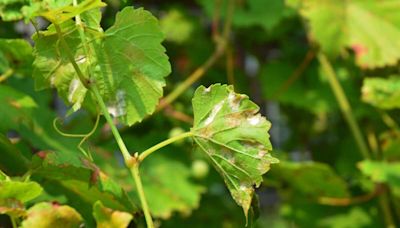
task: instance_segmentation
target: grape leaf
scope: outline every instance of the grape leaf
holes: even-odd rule
[[[83,220],[81,216],[75,209],[65,205],[59,205],[45,202],[34,205],[27,212],[27,217],[22,223],[22,228],[40,227],[43,228],[64,227],[67,228],[76,228],[81,227]]]
[[[32,52],[32,48],[28,41],[21,39],[0,39],[0,73],[4,73],[7,70],[11,69],[12,71],[21,75],[27,75],[31,74],[32,67],[31,67],[33,59]]]
[[[28,0],[4,0],[0,1],[0,17],[2,20],[3,21],[11,21],[18,20],[23,18],[23,13],[22,15],[21,9],[24,5],[28,3]]]
[[[352,48],[355,52],[357,64],[364,68],[373,68],[396,64],[400,57],[400,44],[398,41],[400,38],[400,18],[397,13],[400,7],[395,1],[389,0],[376,1],[372,0],[355,0],[351,1],[341,0],[302,0],[301,14],[308,19],[312,38],[321,44],[322,49],[329,54],[333,55],[337,55],[346,47]]]
[[[93,83],[99,90],[108,107],[109,113],[118,118],[125,124],[131,125],[141,120],[147,115],[154,111],[159,99],[163,93],[162,89],[165,84],[164,77],[170,73],[171,69],[164,48],[161,44],[163,36],[156,19],[148,11],[127,7],[117,14],[115,24],[103,33],[99,26],[94,30],[85,28],[85,43],[81,41],[76,25],[71,21],[67,21],[61,25],[65,41],[73,52],[75,59],[82,71]],[[34,37],[36,43],[35,47],[34,76],[38,90],[49,87],[56,87],[60,95],[73,106],[74,111],[79,109],[87,96],[87,90],[79,80],[66,54],[61,51],[55,30],[51,25],[47,31],[41,32]],[[95,27],[94,20],[90,20],[91,28]],[[84,50],[86,45],[88,51]],[[49,65],[54,66],[49,69]],[[91,75],[90,79],[87,75]]]
[[[199,150],[207,155],[216,169],[222,176],[233,198],[243,208],[246,218],[256,186],[258,188],[262,181],[262,175],[268,171],[271,163],[278,163],[277,159],[272,157],[269,153],[272,149],[269,139],[268,131],[272,125],[267,120],[258,113],[259,109],[257,105],[249,100],[247,96],[235,93],[232,86],[216,84],[206,88],[202,86],[196,90],[193,100],[194,124],[192,130],[194,136],[194,140],[197,145]]]
[[[7,137],[2,134],[0,134],[0,157],[3,159],[0,159],[0,169],[9,175],[23,175],[28,169],[28,161],[22,154],[15,145],[12,144]]]
[[[98,201],[94,204],[93,209],[93,216],[95,217],[97,225],[97,228],[124,228],[128,227],[129,224],[133,217],[131,214],[124,212],[119,211],[115,211],[104,206],[101,202],[102,201]]]
[[[362,100],[367,103],[379,108],[386,109],[400,108],[400,78],[397,76],[393,76],[387,79],[381,78],[365,78],[363,82],[362,91]]]

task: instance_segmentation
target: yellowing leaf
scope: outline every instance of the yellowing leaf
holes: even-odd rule
[[[259,109],[257,105],[249,100],[247,96],[235,93],[232,86],[216,84],[206,88],[202,86],[197,89],[193,98],[194,124],[192,131],[194,135],[194,140],[198,146],[198,150],[208,155],[211,162],[223,178],[233,198],[243,209],[246,217],[251,204],[252,197],[256,188],[262,183],[262,175],[268,171],[271,163],[276,163],[279,161],[270,155],[272,148],[269,138],[268,131],[272,125],[267,120],[258,113]]]
[[[104,206],[101,202],[102,201],[98,201],[94,204],[93,209],[93,216],[95,217],[97,224],[97,228],[124,228],[128,227],[129,224],[133,217],[132,215],[126,212],[116,211],[108,208]]]
[[[45,202],[41,203],[35,205],[28,210],[27,219],[22,222],[22,228],[30,228],[34,227],[47,228],[61,227],[66,228],[79,228],[83,222],[83,220],[79,213],[74,209],[68,206],[60,205]]]

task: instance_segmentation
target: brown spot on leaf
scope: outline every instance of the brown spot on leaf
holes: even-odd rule
[[[41,158],[41,159],[45,159],[47,156],[49,152],[47,151],[39,151],[37,154],[37,156]]]

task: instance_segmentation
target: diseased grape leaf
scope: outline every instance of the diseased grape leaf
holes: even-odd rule
[[[365,78],[363,82],[362,91],[362,100],[367,103],[379,108],[385,109],[389,109],[400,108],[400,76],[393,76],[387,79],[381,78]]]
[[[129,224],[133,217],[131,214],[125,212],[117,211],[108,208],[104,206],[101,202],[102,201],[97,201],[93,206],[93,215],[96,221],[97,226],[95,227],[100,228],[124,228],[128,227]]]
[[[389,0],[376,1],[372,0],[354,0],[350,1],[342,0],[302,0],[301,14],[309,21],[311,35],[313,39],[320,43],[323,50],[329,54],[336,55],[340,53],[345,47],[352,48],[355,53],[357,65],[366,68],[374,68],[387,66],[396,64],[400,57],[400,18],[397,13],[400,7],[395,1]]]
[[[232,86],[216,84],[206,88],[202,86],[196,90],[193,100],[194,124],[192,129],[194,141],[197,145],[198,150],[206,154],[216,169],[222,176],[233,198],[243,208],[246,218],[256,186],[258,188],[262,181],[262,175],[268,171],[271,163],[276,163],[279,161],[270,155],[272,148],[269,138],[268,131],[272,125],[267,120],[258,113],[259,107],[254,103],[245,95],[235,93]]]
[[[44,202],[43,203],[39,203],[28,209],[27,213],[27,217],[22,223],[21,228],[30,228],[34,227],[49,228],[59,227],[68,228],[79,228],[83,222],[81,215],[73,208],[66,205],[61,205]]]
[[[85,37],[85,43],[81,41],[77,27],[72,21],[67,21],[61,25],[64,37],[73,53],[75,59],[83,73],[92,84],[97,87],[108,107],[108,111],[115,117],[119,118],[124,124],[131,125],[141,120],[147,115],[154,111],[159,99],[163,93],[162,89],[165,84],[164,78],[170,73],[171,69],[164,48],[161,44],[163,36],[157,21],[148,11],[127,7],[117,14],[115,24],[103,33],[97,22],[98,14],[86,12],[86,16],[81,18],[89,23],[91,29],[84,27]],[[47,31],[41,32],[34,37],[36,43],[35,47],[34,76],[37,88],[41,89],[49,87],[56,87],[61,97],[73,105],[72,109],[76,112],[87,99],[87,90],[80,81],[65,53],[61,51],[61,47],[54,27],[50,26]],[[88,99],[87,106],[91,107],[95,104]],[[49,69],[49,65],[54,66]]]

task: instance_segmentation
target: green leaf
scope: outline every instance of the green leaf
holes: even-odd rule
[[[0,116],[0,131],[3,131],[11,129],[16,129],[23,124],[27,124],[31,122],[32,118],[31,117],[32,112],[37,106],[34,100],[29,96],[23,93],[18,91],[11,87],[4,85],[0,85],[0,102],[2,105],[2,113]]]
[[[393,76],[387,79],[381,78],[365,78],[363,83],[362,90],[362,100],[367,103],[379,108],[385,109],[389,109],[400,108],[400,76]]]
[[[22,202],[26,202],[35,198],[41,194],[42,190],[42,188],[38,183],[31,181],[24,182],[18,181],[4,180],[6,181],[0,181],[0,199],[5,199],[9,198],[18,200]]]
[[[43,187],[50,193],[57,194],[64,194],[68,199],[68,204],[76,208],[82,215],[88,223],[93,223],[92,212],[92,207],[94,203],[100,199],[107,207],[117,210],[124,211],[128,211],[132,213],[137,211],[136,207],[122,188],[110,178],[103,173],[95,164],[85,159],[67,153],[57,152],[59,153],[41,151],[34,159],[34,171],[32,175],[38,182],[43,183]]]
[[[28,161],[22,154],[15,145],[12,144],[7,137],[1,134],[0,135],[0,157],[3,159],[0,159],[0,169],[9,175],[23,175],[28,169]]]
[[[354,207],[346,213],[337,214],[326,218],[322,218],[319,222],[318,225],[321,227],[342,228],[345,227],[359,228],[366,227],[371,227],[374,225],[371,217],[369,213],[361,208],[359,207]]]
[[[276,165],[266,178],[270,179],[274,179],[279,182],[284,186],[289,186],[289,188],[292,193],[293,197],[298,197],[302,198],[307,197],[308,199],[317,200],[318,197],[335,197],[340,198],[348,197],[349,195],[346,182],[337,174],[334,171],[329,165],[323,163],[311,162],[303,162],[299,163],[283,161],[278,165]],[[296,178],[292,177],[296,176]]]
[[[359,163],[358,166],[362,173],[372,179],[372,181],[379,183],[386,183],[392,186],[393,187],[400,188],[400,162],[394,162],[390,163],[388,162],[374,161],[366,160]]]
[[[175,42],[179,44],[183,43],[189,39],[191,35],[194,26],[182,12],[176,9],[171,9],[160,21],[160,25],[162,30],[166,37],[165,39],[168,41]]]
[[[351,1],[341,0],[302,0],[301,14],[308,19],[312,38],[319,43],[324,51],[332,55],[337,55],[346,47],[352,48],[355,52],[357,64],[364,68],[373,68],[396,64],[400,57],[400,26],[400,18],[397,13],[400,8],[396,1],[390,0],[374,1],[376,0],[355,0]]]
[[[79,228],[83,222],[81,215],[73,208],[65,205],[59,205],[45,202],[34,205],[27,212],[27,217],[22,223],[22,228],[29,228],[33,227],[50,228],[56,227],[71,228]]]
[[[95,31],[85,28],[85,42],[82,43],[76,25],[70,21],[61,24],[64,38],[72,51],[76,61],[84,74],[99,90],[108,107],[109,113],[121,120],[124,124],[131,125],[141,120],[147,115],[154,111],[159,99],[163,93],[162,89],[165,84],[164,78],[170,73],[171,69],[164,48],[161,44],[163,36],[157,21],[148,11],[127,7],[117,14],[115,24],[102,34],[100,26]],[[36,43],[35,47],[34,76],[37,88],[41,89],[49,87],[56,87],[61,97],[73,105],[73,111],[78,110],[86,98],[87,91],[79,80],[65,52],[60,52],[63,47],[59,46],[58,37],[53,27],[50,26],[47,31],[41,32],[33,38]],[[83,47],[88,47],[87,54]],[[49,69],[49,65],[54,66]],[[93,106],[93,101],[89,106]]]
[[[284,15],[285,5],[283,0],[269,0],[267,5],[264,0],[247,0],[245,1],[236,1],[235,7],[235,11],[233,15],[233,24],[238,27],[260,26],[266,30],[271,30],[282,20]],[[215,10],[217,10],[216,2],[212,0],[198,0],[197,2],[203,7],[209,17],[212,18],[214,14]],[[227,6],[230,1],[220,1],[219,3],[222,10],[220,10],[221,16],[225,18]]]
[[[206,154],[216,169],[222,176],[233,198],[243,208],[246,218],[250,206],[252,197],[255,191],[254,187],[259,187],[262,181],[262,175],[268,171],[271,163],[278,163],[277,159],[272,157],[269,153],[272,149],[269,139],[268,131],[272,125],[267,120],[258,113],[259,109],[257,105],[249,100],[247,96],[235,93],[232,86],[216,84],[206,88],[202,86],[197,89],[193,99],[194,124],[192,131],[194,134],[194,140],[198,146],[198,150]]]
[[[131,214],[125,212],[117,211],[108,208],[104,206],[101,202],[102,201],[98,201],[94,204],[93,209],[93,216],[95,217],[97,225],[97,228],[124,228],[128,227],[129,224],[133,217]]]
[[[4,59],[0,61],[0,73],[4,73],[5,71],[10,69],[17,73],[25,76],[31,74],[32,67],[31,67],[33,60],[32,51],[32,47],[27,40],[20,39],[0,39],[0,60],[2,55]]]

